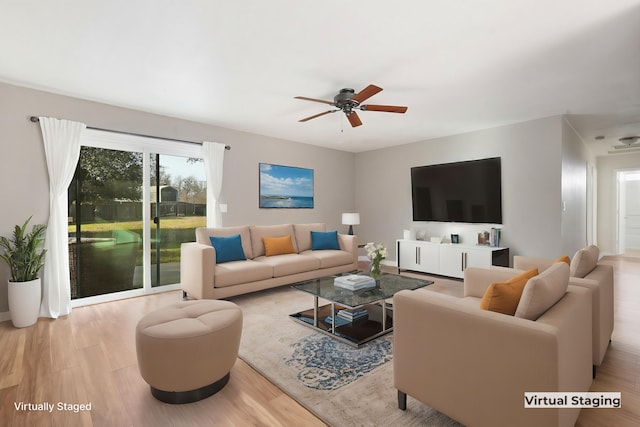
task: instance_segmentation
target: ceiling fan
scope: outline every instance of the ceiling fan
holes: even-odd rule
[[[618,139],[618,141],[622,143],[622,145],[617,145],[612,148],[616,149],[626,149],[640,147],[640,144],[636,143],[640,140],[640,136],[629,136],[627,137],[623,137]]]
[[[300,96],[294,98],[298,99],[328,104],[337,109],[330,110],[301,119],[299,122],[305,122],[324,115],[341,111],[345,114],[352,127],[363,125],[355,110],[368,111],[373,111],[399,113],[404,113],[408,110],[406,106],[399,106],[377,105],[370,104],[364,105],[361,103],[384,89],[374,85],[369,85],[356,94],[354,89],[348,88],[341,89],[332,102],[323,100]]]

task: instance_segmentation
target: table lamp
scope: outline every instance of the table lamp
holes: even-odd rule
[[[348,233],[349,235],[353,235],[353,225],[359,225],[360,223],[360,218],[359,213],[342,213],[342,224],[345,225],[349,225],[349,229]]]

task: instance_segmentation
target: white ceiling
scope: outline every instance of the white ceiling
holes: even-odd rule
[[[0,81],[239,130],[348,151],[358,152],[567,113],[571,123],[598,154],[605,154],[621,136],[640,135],[640,0],[349,0],[304,1],[300,0],[102,0],[0,0]],[[342,113],[330,114],[302,124],[297,120],[327,110],[327,105],[294,99],[297,95],[329,100],[343,87],[360,90],[372,83],[385,89],[364,103],[409,106],[407,114],[359,112],[363,125],[352,129]],[[605,135],[605,141],[594,141],[596,135]]]

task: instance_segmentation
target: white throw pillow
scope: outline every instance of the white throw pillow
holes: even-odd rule
[[[596,267],[599,256],[599,248],[593,244],[588,247],[578,250],[571,261],[570,276],[573,277],[583,278],[592,271]]]
[[[539,317],[563,297],[567,290],[569,279],[569,266],[564,262],[560,262],[554,264],[549,268],[533,278],[529,279],[524,289],[515,313],[515,317],[519,317],[531,320],[535,320]]]

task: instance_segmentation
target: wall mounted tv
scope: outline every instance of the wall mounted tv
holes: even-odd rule
[[[432,221],[498,224],[502,224],[501,169],[501,157],[452,163],[431,165],[411,168],[411,176],[413,215],[413,221]]]

